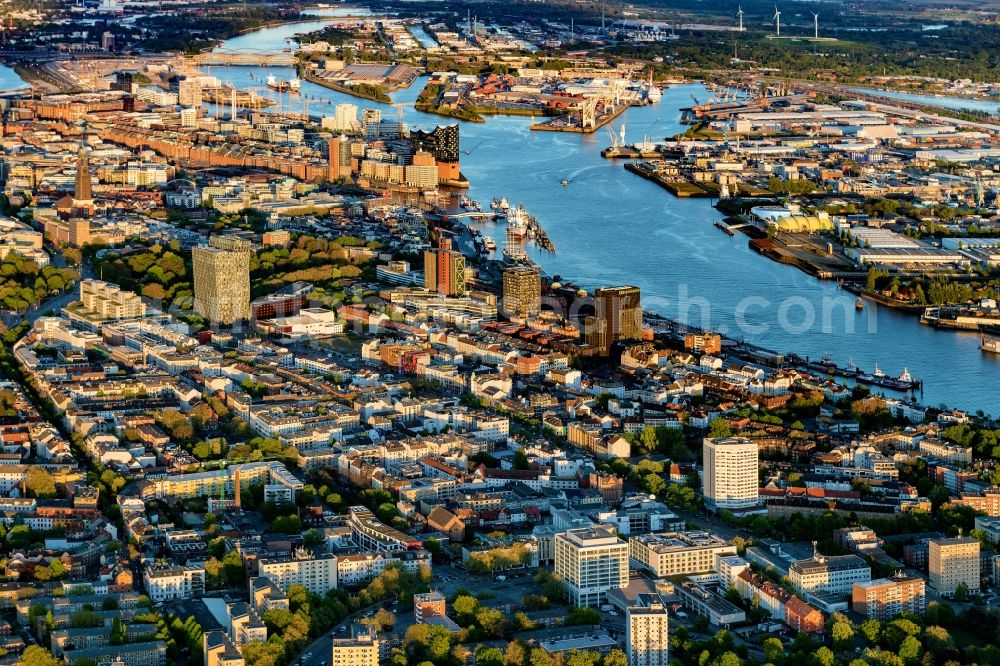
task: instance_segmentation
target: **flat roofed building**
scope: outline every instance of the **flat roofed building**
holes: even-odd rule
[[[351,628],[352,636],[345,638],[333,638],[332,646],[331,666],[378,666],[379,660],[379,644],[374,627],[356,622]]]
[[[170,600],[189,599],[197,598],[203,595],[205,591],[205,569],[201,567],[173,565],[175,566],[155,566],[147,567],[144,572],[144,581],[147,593],[152,601],[157,602]]]
[[[415,622],[421,623],[432,617],[443,617],[447,615],[446,606],[446,597],[440,592],[435,591],[426,593],[414,595],[413,600]]]
[[[251,251],[241,248],[229,250],[216,247],[194,247],[192,251],[192,258],[194,285],[194,311],[212,323],[230,325],[250,318],[250,283],[249,272]]]
[[[571,529],[556,535],[554,540],[555,560],[555,572],[567,585],[571,603],[578,606],[593,606],[603,602],[609,590],[625,588],[628,584],[629,569],[628,562],[628,545],[619,539],[615,531],[606,525]]]
[[[93,279],[85,279],[80,282],[80,300],[84,310],[106,320],[111,320],[140,318],[145,314],[146,308],[139,295],[132,292],[126,291],[113,284]]]
[[[503,311],[509,316],[531,316],[539,313],[541,309],[541,274],[540,269],[534,266],[515,266],[503,270]]]
[[[658,578],[664,578],[672,575],[711,572],[716,571],[718,558],[737,555],[737,548],[709,532],[701,531],[673,532],[636,536],[629,539],[629,554],[635,565],[645,569]]]
[[[703,493],[707,506],[711,509],[739,509],[753,507],[759,502],[758,458],[758,447],[756,442],[743,438],[725,437],[723,438],[706,438],[703,442]]]
[[[855,583],[863,583],[871,581],[871,568],[865,560],[856,555],[832,556],[822,556],[817,554],[813,558],[793,562],[789,567],[789,577],[795,590],[801,593],[810,592],[823,592],[844,595],[850,594]]]
[[[90,648],[68,650],[64,652],[63,658],[68,666],[73,666],[78,663],[85,664],[113,664],[117,666],[165,666],[167,649],[165,641],[155,641]]]
[[[959,536],[954,538],[931,539],[928,543],[928,569],[930,586],[942,596],[953,597],[958,589],[963,586],[968,594],[979,594],[981,582],[980,544],[976,538]]]
[[[329,553],[314,556],[306,551],[299,549],[291,558],[260,559],[258,566],[260,575],[269,579],[278,587],[287,593],[289,586],[296,584],[301,585],[310,592],[321,596],[333,589],[337,588],[337,558]]]
[[[636,596],[636,602],[626,609],[626,635],[625,646],[629,666],[667,666],[669,659],[669,615],[666,607],[659,595],[641,593]]]
[[[852,610],[860,615],[881,620],[889,620],[905,612],[917,614],[922,614],[926,608],[926,583],[923,578],[900,573],[892,577],[873,580],[868,582],[854,583],[852,591]]]

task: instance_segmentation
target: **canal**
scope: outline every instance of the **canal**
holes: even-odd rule
[[[746,236],[727,236],[712,225],[722,217],[707,200],[674,198],[664,190],[625,171],[621,163],[602,159],[599,153],[611,141],[606,131],[591,135],[530,131],[528,118],[500,116],[483,123],[462,123],[462,170],[471,182],[470,196],[487,206],[493,197],[506,196],[512,204],[521,203],[538,218],[558,248],[555,255],[532,253],[546,272],[590,289],[603,285],[636,284],[642,289],[644,307],[663,315],[745,339],[777,351],[799,353],[816,359],[827,353],[841,365],[852,361],[867,371],[877,365],[888,374],[897,375],[905,369],[926,383],[921,402],[1000,414],[1000,359],[980,352],[976,334],[937,331],[920,324],[917,319],[868,302],[863,312],[854,310],[854,297],[831,282],[817,280],[794,268],[772,262],[749,249]],[[616,132],[624,121],[627,141],[658,140],[682,130],[679,108],[707,95],[700,85],[677,85],[666,90],[659,105],[631,109],[609,129]],[[294,34],[319,29],[322,21],[271,28],[230,40],[223,48],[250,47],[275,50],[288,47]],[[312,114],[332,114],[335,105],[344,102],[393,114],[393,107],[346,96],[303,81],[302,92]],[[293,74],[290,68],[215,67],[211,73],[240,87],[257,86],[270,74],[287,79]],[[425,128],[454,121],[414,111],[413,104],[422,84],[419,80],[412,87],[393,94],[408,123]],[[502,244],[503,226],[484,225],[483,232]]]

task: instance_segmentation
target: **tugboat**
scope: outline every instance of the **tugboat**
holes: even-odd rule
[[[861,297],[857,297],[855,302],[855,306],[856,310],[860,311],[864,309],[865,305],[863,300]]]
[[[571,183],[570,182],[568,179],[563,179],[561,182],[562,186],[566,187],[567,186]]]

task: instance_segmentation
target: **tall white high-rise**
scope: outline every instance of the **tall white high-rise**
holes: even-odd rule
[[[324,117],[321,122],[321,128],[336,131],[352,131],[358,128],[358,108],[355,104],[344,103],[336,105],[333,117]]]
[[[758,502],[759,483],[758,478],[758,448],[756,443],[746,438],[725,437],[712,439],[707,437],[703,443],[703,494],[707,505],[711,510],[728,509],[739,509],[755,506]]]
[[[629,666],[667,666],[669,646],[669,615],[663,600],[656,594],[639,594],[636,598],[636,602],[626,610],[626,640],[625,644]]]
[[[601,525],[572,529],[556,535],[554,540],[555,562],[555,573],[566,584],[571,604],[578,606],[595,606],[605,600],[608,591],[627,587],[629,574],[628,556],[628,545],[619,539],[614,529],[607,526]]]

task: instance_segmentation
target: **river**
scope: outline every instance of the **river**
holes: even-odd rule
[[[967,110],[983,112],[995,115],[1000,111],[1000,103],[996,100],[942,95],[942,96],[926,94],[868,88],[850,88],[856,91],[876,95],[953,110]]]
[[[868,371],[876,365],[896,376],[905,369],[926,383],[920,402],[1000,415],[1000,358],[980,352],[975,334],[940,332],[919,324],[917,319],[868,302],[863,312],[854,310],[854,297],[830,282],[817,280],[792,267],[775,263],[750,250],[745,235],[727,236],[712,225],[722,217],[706,199],[678,199],[651,183],[625,171],[621,162],[605,161],[598,152],[611,142],[605,130],[592,135],[530,131],[527,117],[494,117],[483,123],[462,123],[462,170],[471,182],[470,196],[487,205],[493,197],[505,196],[513,203],[521,203],[540,220],[557,247],[557,254],[533,254],[546,272],[592,289],[601,285],[635,284],[642,288],[644,308],[784,352],[794,352],[819,359],[825,352],[842,365],[852,360]],[[658,105],[630,109],[612,128],[626,122],[627,141],[657,140],[681,130],[679,108],[689,104],[692,94],[704,100],[706,93],[699,84],[669,87]],[[267,29],[227,41],[223,48],[285,49],[294,34],[320,28],[322,20]],[[345,102],[393,113],[392,107],[350,97],[303,81],[301,97],[309,97],[310,114],[332,113],[334,105]],[[240,87],[258,85],[270,74],[289,79],[291,68],[215,67],[211,73]],[[412,106],[421,86],[421,82],[392,95],[410,124],[425,127],[453,122],[449,119],[417,112]],[[502,225],[484,225],[484,233],[503,241]]]
[[[13,69],[5,65],[0,65],[0,91],[6,91],[29,87],[28,85]]]

